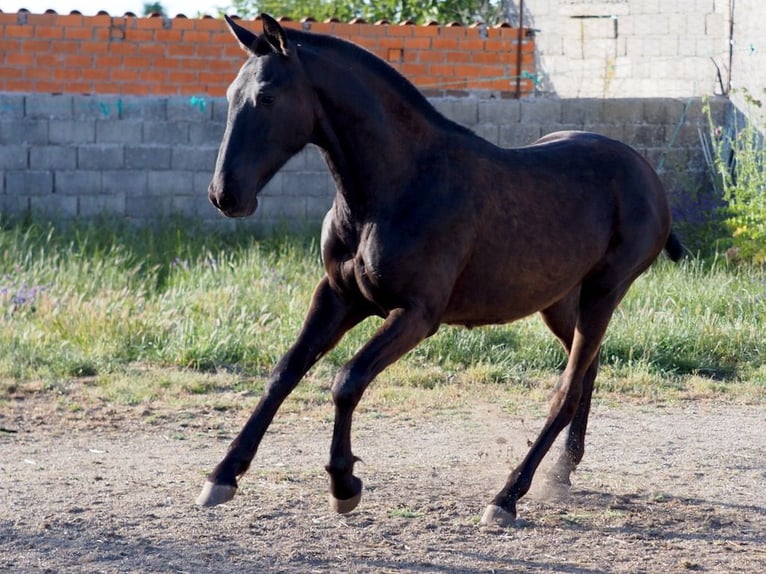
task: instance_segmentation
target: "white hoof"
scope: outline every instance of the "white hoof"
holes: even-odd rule
[[[489,526],[493,526],[506,527],[512,524],[515,520],[515,515],[510,513],[497,505],[489,505],[486,509],[481,519],[481,524]]]
[[[225,503],[231,500],[235,495],[237,488],[233,486],[217,484],[207,481],[204,486],[200,494],[197,498],[195,502],[197,505],[210,507]]]
[[[345,514],[350,512],[356,508],[362,497],[362,493],[361,490],[358,494],[348,499],[338,499],[330,495],[330,502],[332,510],[340,514]]]

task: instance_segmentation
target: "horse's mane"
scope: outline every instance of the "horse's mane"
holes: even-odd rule
[[[297,44],[307,45],[317,50],[331,49],[343,57],[363,64],[364,68],[373,74],[383,79],[409,104],[416,110],[436,124],[469,132],[470,130],[452,121],[439,112],[417,88],[403,75],[376,55],[369,51],[353,43],[333,36],[318,34],[292,29],[284,30],[290,39]]]

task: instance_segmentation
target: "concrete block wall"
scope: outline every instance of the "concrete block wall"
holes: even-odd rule
[[[205,106],[187,97],[86,96],[27,94],[0,94],[0,212],[17,216],[29,212],[54,219],[83,218],[106,215],[144,224],[170,215],[187,217],[218,225],[232,225],[208,203],[206,192],[225,125],[226,103],[222,98],[208,99]],[[534,99],[512,100],[463,97],[432,99],[438,110],[496,144],[507,147],[525,145],[550,132],[565,129],[586,129],[614,137],[638,148],[660,172],[671,194],[680,198],[708,184],[697,131],[707,127],[700,99]],[[295,227],[320,221],[331,204],[335,188],[319,151],[311,146],[290,160],[261,193],[259,210],[248,222],[265,227],[284,224]],[[724,99],[712,101],[717,123],[724,122],[728,101]]]
[[[731,18],[735,17],[735,31],[750,22],[766,20],[766,4],[758,0],[746,0],[750,10],[741,9],[738,1],[735,15],[730,14],[730,0],[525,0],[525,25],[537,29],[538,73],[542,81],[538,86],[539,91],[553,93],[563,98],[588,97],[688,97],[722,93],[716,63],[720,69],[725,93],[728,81]]]

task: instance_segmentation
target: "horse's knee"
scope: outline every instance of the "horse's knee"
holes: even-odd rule
[[[332,386],[331,392],[334,405],[340,410],[353,410],[361,398],[361,388],[360,377],[356,376],[352,369],[345,365],[337,375]]]

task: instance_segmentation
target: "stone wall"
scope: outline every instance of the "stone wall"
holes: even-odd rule
[[[189,97],[86,96],[29,94],[0,94],[0,213],[19,215],[29,212],[55,219],[88,218],[103,214],[141,223],[177,215],[223,225],[229,223],[208,204],[206,193],[224,126],[227,102],[221,98],[210,98],[205,106]],[[706,186],[708,181],[697,132],[707,126],[700,99],[534,99],[512,100],[463,97],[431,100],[444,114],[497,144],[505,147],[525,145],[547,133],[562,129],[588,129],[623,141],[639,149],[659,171],[673,197],[683,198]],[[266,228],[280,223],[292,226],[319,222],[333,200],[334,187],[320,154],[311,146],[289,161],[263,191],[258,212],[250,221]],[[712,101],[717,123],[723,123],[728,101],[724,99]]]

